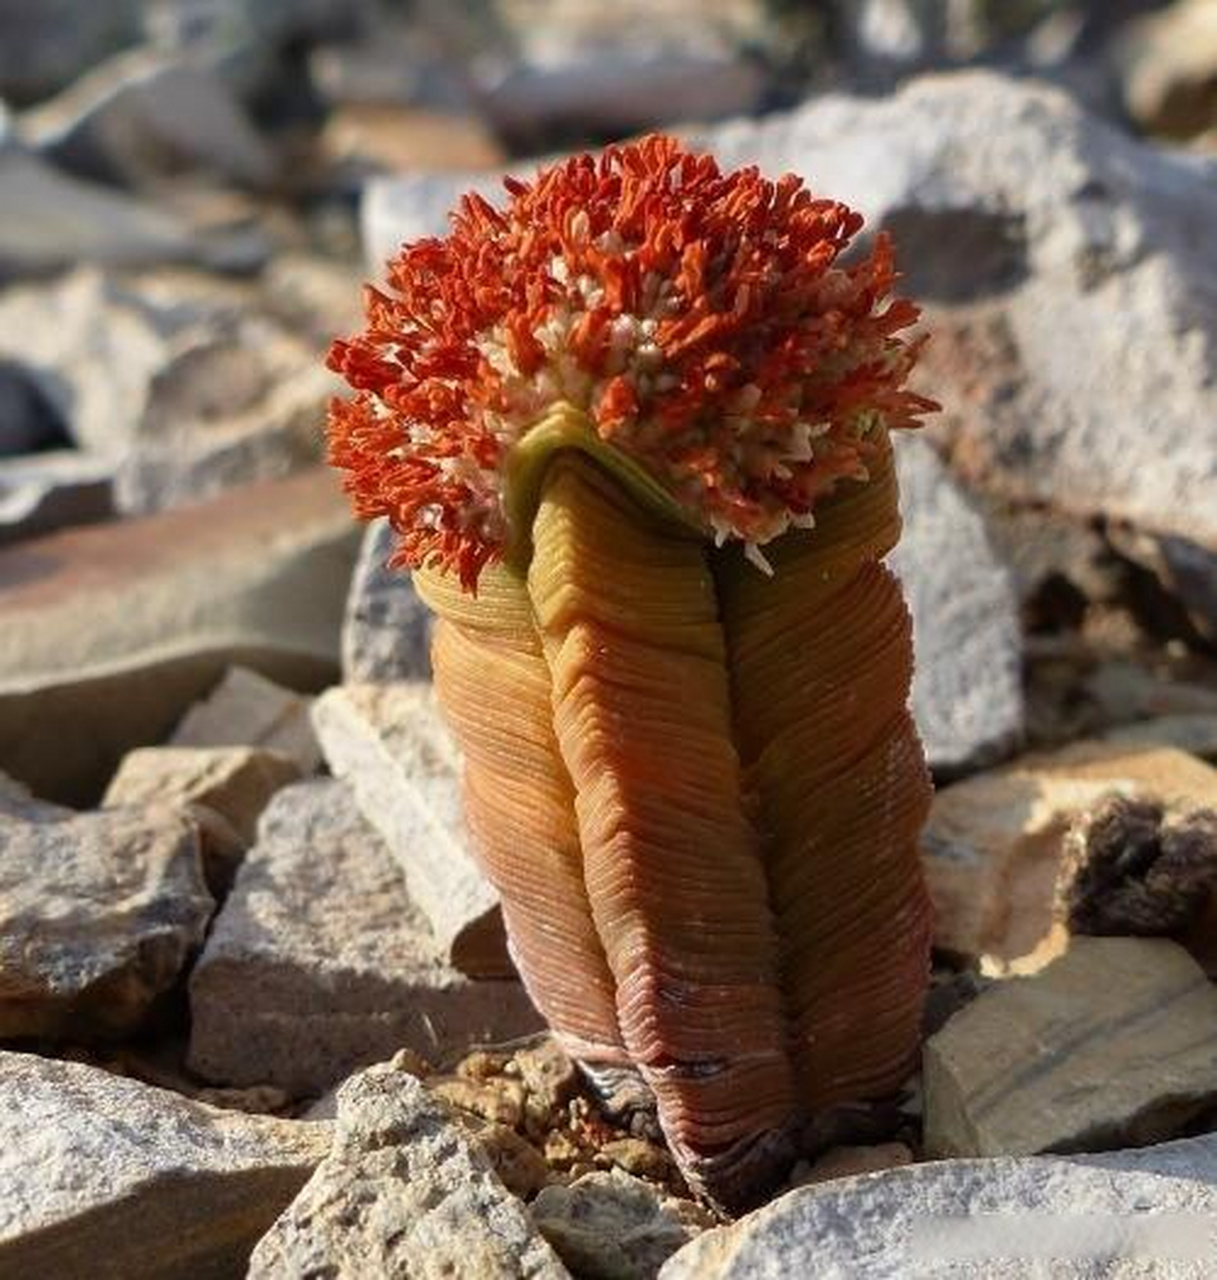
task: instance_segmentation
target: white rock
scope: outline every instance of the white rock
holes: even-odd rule
[[[878,1280],[1020,1280],[1037,1275],[1083,1280],[1095,1277],[1203,1280],[1213,1272],[1211,1222],[1217,1211],[1217,1137],[1209,1136],[1146,1149],[1087,1156],[1006,1158],[932,1162],[795,1190],[730,1227],[705,1233],[666,1263],[659,1280],[780,1280],[861,1277]]]
[[[533,1224],[523,1204],[506,1189],[493,1170],[488,1157],[471,1141],[447,1107],[411,1075],[384,1063],[353,1078],[340,1089],[334,1149],[254,1251],[249,1280],[323,1275],[338,1280],[360,1280],[371,1276],[433,1278],[458,1276],[490,1280],[562,1280],[569,1275]]]
[[[412,897],[423,910],[446,957],[463,972],[493,976],[509,971],[498,896],[477,865],[464,824],[459,753],[443,721],[430,684],[349,685],[327,690],[314,705],[312,718],[332,773],[349,781],[362,812],[383,837],[406,876]]]
[[[320,1093],[356,1066],[386,1057],[405,1045],[435,1062],[481,1042],[509,1039],[536,1029],[540,1023],[518,981],[472,981],[446,964],[424,917],[412,900],[398,867],[375,832],[365,823],[344,783],[316,780],[280,791],[262,818],[257,845],[248,854],[191,979],[192,1031],[188,1062],[201,1076],[227,1084],[271,1083],[300,1094]]]
[[[15,1053],[0,1053],[0,1272],[7,1276],[53,1276],[60,1280],[142,1280],[172,1275],[211,1280],[242,1274],[252,1246],[306,1180],[328,1150],[331,1126],[224,1111],[90,1067]]]

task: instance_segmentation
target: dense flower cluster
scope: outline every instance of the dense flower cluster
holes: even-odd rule
[[[918,425],[919,415],[937,406],[904,387],[920,343],[897,336],[917,320],[917,307],[890,294],[895,277],[891,245],[882,234],[869,255],[848,266],[837,261],[863,219],[840,202],[814,197],[793,174],[770,182],[752,167],[724,174],[711,156],[688,152],[669,137],[655,136],[558,163],[529,183],[507,180],[510,203],[500,211],[476,194],[464,197],[448,236],[407,245],[389,265],[388,290],[367,288],[367,329],[331,348],[329,363],[357,393],[331,405],[330,453],[364,517],[387,515],[401,537],[396,562],[452,568],[471,589],[485,563],[501,557],[513,535],[504,506],[504,485],[510,451],[549,408],[564,401],[583,412],[602,441],[639,463],[715,540],[741,539],[752,552],[791,526],[809,526],[815,501],[843,476],[861,477],[878,431]]]

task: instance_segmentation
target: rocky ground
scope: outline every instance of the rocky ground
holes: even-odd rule
[[[1206,0],[1168,4],[672,4],[640,26],[639,7],[507,0],[476,6],[298,0],[273,5],[0,3],[0,289],[0,1276],[694,1276],[939,1275],[926,1220],[981,1213],[976,1276],[1025,1275],[991,1214],[1091,1223],[1077,1276],[1130,1243],[1124,1220],[1139,1212],[1141,1257],[1118,1274],[1213,1275],[1217,1255],[1185,1227],[1217,1212],[1217,248],[1217,28]],[[898,454],[906,530],[896,557],[917,625],[916,710],[939,788],[922,846],[936,912],[936,961],[922,1069],[888,1109],[814,1134],[782,1197],[731,1225],[692,1201],[646,1111],[607,1109],[545,1035],[508,961],[498,905],[466,845],[456,757],[428,685],[428,620],[406,577],[386,572],[387,530],[355,528],[335,478],[320,465],[325,343],[356,323],[359,281],[403,239],[438,231],[455,194],[552,152],[661,122],[728,162],[795,170],[891,229],[935,337],[920,377],[945,410]]]

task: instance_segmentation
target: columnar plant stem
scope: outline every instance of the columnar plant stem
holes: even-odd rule
[[[655,525],[612,479],[579,455],[565,455],[551,465],[534,525],[529,588],[553,679],[554,730],[573,783],[588,898],[617,988],[617,1010],[625,1046],[655,1095],[666,1134],[688,1176],[727,1207],[735,1207],[778,1177],[789,1160],[796,1106],[777,971],[776,940],[756,834],[743,811],[740,764],[733,741],[729,684],[714,588],[700,540]]]
[[[931,937],[930,904],[920,871],[917,835],[928,811],[930,785],[908,703],[912,664],[911,624],[898,582],[879,560],[899,538],[897,493],[889,446],[871,464],[869,483],[849,487],[820,506],[815,530],[789,534],[771,547],[774,577],[767,580],[732,555],[715,559],[733,689],[736,732],[750,801],[761,825],[765,869],[777,915],[782,983],[792,1021],[792,1050],[802,1104],[811,1111],[891,1094],[905,1080],[915,1064]]]

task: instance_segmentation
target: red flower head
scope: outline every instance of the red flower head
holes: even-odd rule
[[[936,405],[904,388],[920,344],[896,336],[919,318],[915,305],[889,296],[895,277],[891,243],[881,234],[869,256],[847,267],[837,262],[863,218],[839,202],[813,197],[794,174],[769,182],[753,167],[723,174],[712,157],[688,152],[670,137],[654,136],[554,165],[529,183],[506,179],[510,202],[500,211],[475,194],[463,198],[449,236],[408,245],[389,264],[389,292],[367,287],[365,332],[333,344],[328,361],[357,394],[332,403],[328,427],[331,462],[348,473],[346,484],[362,517],[387,516],[401,537],[394,563],[456,568],[466,589],[527,530],[514,529],[507,492],[513,451],[549,409],[564,403],[579,411],[610,454],[630,459],[715,541],[738,539],[763,566],[758,547],[792,526],[809,527],[815,502],[842,477],[865,478],[866,460],[883,428],[912,427]]]

